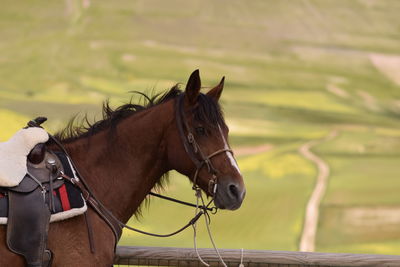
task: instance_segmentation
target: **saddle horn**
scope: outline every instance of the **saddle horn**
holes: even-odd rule
[[[31,151],[28,156],[28,160],[32,163],[34,164],[38,164],[42,162],[44,160],[46,149],[46,147],[44,143],[39,143],[41,144],[37,144]]]
[[[41,123],[42,125],[46,120],[47,122],[47,118],[45,117],[38,117],[32,120],[27,123],[27,128],[30,127],[41,127]]]
[[[34,163],[32,164],[37,164],[41,163],[44,159],[46,150],[46,147],[44,143],[39,143],[41,144],[38,144],[32,149],[27,158],[28,158],[29,162]],[[34,127],[41,127],[41,123],[42,125],[48,119],[45,117],[37,117],[37,118],[30,120],[25,128]]]

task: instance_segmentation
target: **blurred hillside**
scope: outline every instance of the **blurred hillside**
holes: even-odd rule
[[[317,251],[397,254],[400,248],[400,199],[399,195],[400,117],[400,2],[395,0],[320,0],[283,1],[261,0],[179,1],[175,0],[125,1],[18,1],[2,0],[0,12],[0,124],[0,140],[4,140],[34,116],[43,115],[50,118],[46,126],[52,133],[65,125],[69,118],[78,112],[99,118],[101,102],[109,97],[115,106],[128,101],[132,90],[148,92],[164,90],[177,83],[185,83],[192,70],[200,68],[204,86],[214,86],[222,76],[226,76],[226,86],[222,99],[226,118],[231,130],[231,142],[234,148],[255,151],[239,154],[239,164],[245,175],[248,191],[244,206],[236,212],[221,212],[213,218],[212,226],[219,247],[233,248],[297,250],[303,222],[305,206],[315,183],[316,167],[298,153],[299,147],[310,140],[323,138],[335,129],[339,136],[316,147],[314,151],[329,164],[331,171],[327,193],[323,200],[317,235]],[[139,221],[132,219],[131,223],[150,231],[167,232],[176,229],[192,215],[192,210],[154,199],[149,209]],[[120,244],[176,246],[192,246],[192,233],[188,231],[179,237],[161,240],[127,233]],[[167,194],[189,200],[194,199],[187,179],[173,174]],[[204,230],[199,239],[201,248],[210,246]],[[260,150],[258,146],[269,147]]]

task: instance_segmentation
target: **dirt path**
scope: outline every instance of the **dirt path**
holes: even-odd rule
[[[400,85],[400,55],[394,55],[382,54],[372,53],[374,54],[369,54],[369,58],[373,65],[384,75],[390,80],[394,82],[395,84]]]
[[[315,244],[317,228],[319,216],[319,208],[322,198],[326,191],[330,169],[327,163],[310,151],[311,148],[324,142],[331,140],[337,136],[338,132],[336,130],[331,132],[328,136],[323,139],[311,141],[303,145],[299,149],[299,153],[307,159],[315,163],[318,169],[318,174],[316,182],[315,187],[309,200],[307,204],[303,230],[300,242],[299,249],[300,251],[311,252],[315,251]]]

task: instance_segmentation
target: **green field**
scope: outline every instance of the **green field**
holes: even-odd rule
[[[221,211],[211,219],[217,245],[226,248],[297,250],[301,232],[305,206],[314,186],[316,167],[298,153],[298,148],[307,141],[324,137],[333,130],[338,130],[338,137],[315,148],[315,152],[330,165],[331,173],[328,191],[323,200],[317,236],[317,250],[327,252],[388,253],[397,255],[400,250],[400,195],[400,16],[400,2],[395,0],[325,0],[283,1],[261,0],[180,1],[176,0],[94,1],[87,8],[78,0],[54,1],[17,1],[3,0],[0,14],[0,140],[6,140],[30,118],[40,115],[48,116],[47,129],[53,133],[64,125],[72,115],[88,113],[91,118],[99,117],[101,102],[109,98],[114,106],[128,101],[132,90],[148,92],[165,90],[176,83],[185,83],[190,73],[199,67],[204,86],[213,86],[225,75],[226,83],[222,101],[230,132],[231,145],[236,148],[269,144],[273,149],[237,158],[247,184],[247,196],[243,207],[236,212]],[[142,218],[132,218],[131,224],[146,230],[164,233],[177,229],[191,218],[193,210],[160,200],[152,200],[149,209],[145,209]],[[192,232],[188,231],[176,237],[161,240],[125,232],[120,245],[193,246]],[[172,174],[166,194],[190,201],[195,199],[186,178]],[[199,236],[199,247],[211,247],[203,224]]]

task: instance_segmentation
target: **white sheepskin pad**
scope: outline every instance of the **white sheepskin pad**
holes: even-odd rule
[[[47,142],[49,138],[48,133],[44,129],[35,127],[19,130],[16,134],[7,141],[0,144],[0,187],[10,187],[17,186],[23,179],[27,172],[27,156],[36,144]]]
[[[80,215],[86,212],[87,211],[87,207],[86,202],[84,202],[84,206],[80,208],[74,208],[70,210],[61,212],[55,214],[51,214],[50,221],[50,223],[56,222],[69,219],[70,218]],[[0,225],[5,225],[7,224],[8,218],[6,217],[0,217]]]

